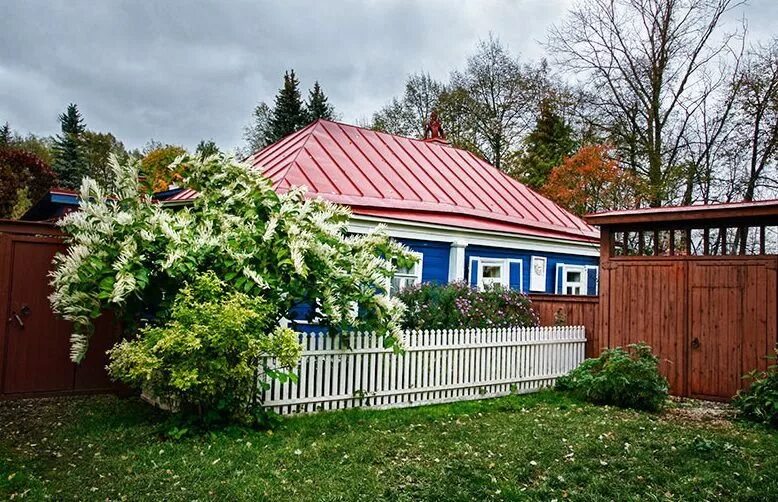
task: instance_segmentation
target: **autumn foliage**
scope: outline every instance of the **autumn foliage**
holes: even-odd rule
[[[589,145],[581,148],[572,156],[564,158],[561,164],[553,169],[548,180],[541,190],[543,194],[561,206],[578,215],[604,210],[632,208],[639,206],[641,192],[639,178],[634,174],[622,168],[616,159],[611,148],[607,145]]]
[[[49,165],[36,155],[32,153],[18,148],[7,147],[0,149],[0,218],[18,217],[25,209],[45,195],[54,183],[55,176]]]
[[[186,166],[180,165],[174,170],[170,168],[170,164],[174,162],[180,155],[186,154],[186,150],[178,146],[167,145],[152,150],[146,154],[141,161],[141,170],[146,179],[146,184],[148,189],[154,192],[167,190],[171,184],[177,184],[181,183],[183,170]]]

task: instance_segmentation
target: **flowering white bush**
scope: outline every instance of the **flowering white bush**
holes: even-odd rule
[[[129,327],[144,312],[164,310],[185,282],[199,272],[212,271],[227,285],[250,296],[260,296],[273,306],[275,319],[280,319],[295,305],[304,301],[316,306],[318,314],[329,326],[378,331],[387,336],[388,346],[398,341],[403,304],[386,296],[385,285],[397,265],[410,265],[414,259],[406,248],[386,237],[380,229],[365,235],[346,235],[349,210],[325,201],[306,199],[300,187],[278,195],[267,179],[231,157],[216,155],[202,159],[190,155],[179,157],[170,169],[185,165],[184,184],[200,193],[191,207],[165,208],[143,192],[138,182],[139,164],[131,160],[122,165],[112,158],[110,162],[116,177],[116,193],[108,193],[93,180],[85,179],[80,190],[80,210],[67,215],[59,223],[70,237],[68,253],[57,255],[52,276],[53,293],[50,298],[55,311],[75,324],[71,344],[71,358],[78,362],[85,356],[93,321],[105,309],[121,310]]]

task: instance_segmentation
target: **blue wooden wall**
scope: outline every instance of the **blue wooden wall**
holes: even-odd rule
[[[546,277],[546,293],[555,293],[556,281],[556,264],[582,265],[598,266],[598,257],[593,257],[534,251],[527,251],[471,245],[465,249],[465,257],[466,277],[470,277],[471,272],[469,269],[471,257],[478,257],[504,259],[520,259],[522,263],[522,291],[529,293],[531,256],[541,256],[547,258]],[[592,274],[587,287],[591,295],[595,292],[594,274]]]
[[[470,257],[522,260],[521,290],[529,294],[531,256],[542,256],[547,259],[546,280],[546,293],[555,293],[557,280],[555,267],[559,264],[598,266],[598,257],[592,257],[533,251],[526,251],[492,247],[470,245],[465,248],[465,278],[471,278]],[[450,243],[407,239],[396,239],[414,251],[423,254],[422,282],[443,283],[448,282]],[[308,305],[300,305],[290,313],[289,319],[303,319],[308,312]],[[588,279],[588,294],[595,294],[596,288],[596,277],[595,273],[590,273]],[[295,327],[303,332],[321,331],[324,327],[303,325]],[[517,271],[511,266],[510,275],[511,286],[515,288]]]
[[[443,242],[437,242],[406,239],[395,239],[399,242],[407,246],[414,251],[423,254],[422,282],[444,283],[448,282],[449,259],[450,253],[450,244]]]
[[[597,257],[580,256],[568,254],[518,250],[503,248],[470,245],[465,248],[465,278],[472,277],[469,269],[471,257],[478,257],[504,259],[517,259],[522,261],[522,285],[521,290],[529,293],[531,256],[541,256],[547,258],[546,281],[546,293],[555,293],[557,280],[556,275],[557,264],[597,266],[599,261]],[[423,254],[422,282],[446,283],[448,279],[450,248],[450,243],[405,239],[396,239],[414,251]],[[588,289],[589,294],[593,294],[596,290],[596,275],[593,271],[589,274]]]

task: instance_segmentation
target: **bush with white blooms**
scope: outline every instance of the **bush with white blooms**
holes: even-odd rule
[[[94,320],[105,310],[119,311],[126,326],[126,339],[111,352],[112,362],[122,356],[122,364],[108,367],[115,377],[141,387],[152,381],[163,381],[162,390],[173,380],[185,381],[184,390],[196,387],[210,369],[193,365],[184,380],[171,377],[163,352],[181,341],[161,337],[158,329],[173,326],[170,313],[184,308],[178,294],[205,273],[209,282],[217,281],[221,299],[208,299],[233,305],[238,300],[249,303],[261,298],[264,329],[257,329],[245,340],[252,348],[265,347],[263,355],[275,357],[274,348],[288,356],[288,344],[272,343],[273,336],[289,336],[288,330],[274,329],[291,308],[302,303],[311,306],[323,323],[335,329],[374,330],[386,336],[388,347],[399,342],[403,305],[386,294],[387,281],[398,266],[408,266],[415,260],[407,248],[389,239],[380,229],[364,235],[347,235],[348,209],[323,200],[306,198],[301,187],[277,194],[269,179],[234,158],[220,154],[208,157],[180,156],[170,169],[185,166],[183,183],[199,194],[190,206],[165,208],[139,185],[139,163],[110,161],[116,180],[111,194],[93,180],[85,178],[80,191],[80,208],[64,217],[59,224],[68,236],[68,252],[55,256],[51,301],[55,311],[74,324],[70,355],[76,363],[85,357]],[[194,357],[209,344],[207,330],[188,329],[202,338],[188,341],[175,357]],[[138,322],[144,316],[154,319],[150,327],[140,328]],[[180,402],[188,399],[181,389],[170,389]],[[126,357],[131,348],[137,356],[133,362]],[[294,358],[284,357],[287,367],[295,364]],[[150,344],[149,335],[160,339]]]

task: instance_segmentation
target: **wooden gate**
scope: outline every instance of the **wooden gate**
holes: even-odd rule
[[[598,318],[597,340],[601,347],[623,346],[642,341],[649,343],[661,360],[661,371],[668,377],[672,394],[712,399],[729,399],[747,383],[741,376],[754,369],[765,369],[769,363],[765,356],[773,354],[778,338],[778,244],[768,238],[778,235],[778,200],[753,203],[651,209],[589,215],[586,220],[601,227],[600,311]]]
[[[13,222],[0,222],[0,333],[0,394],[3,398],[36,395],[109,390],[113,388],[104,368],[107,362],[105,351],[117,340],[119,329],[115,322],[107,316],[99,320],[86,358],[82,364],[76,365],[69,360],[69,339],[72,326],[52,313],[48,299],[50,292],[48,275],[55,252],[66,250],[61,234],[51,225]]]
[[[732,260],[697,261],[688,263],[689,299],[689,394],[696,397],[730,397],[741,387],[741,378],[744,373],[758,367],[764,367],[764,355],[770,351],[775,342],[776,276],[776,260]]]

